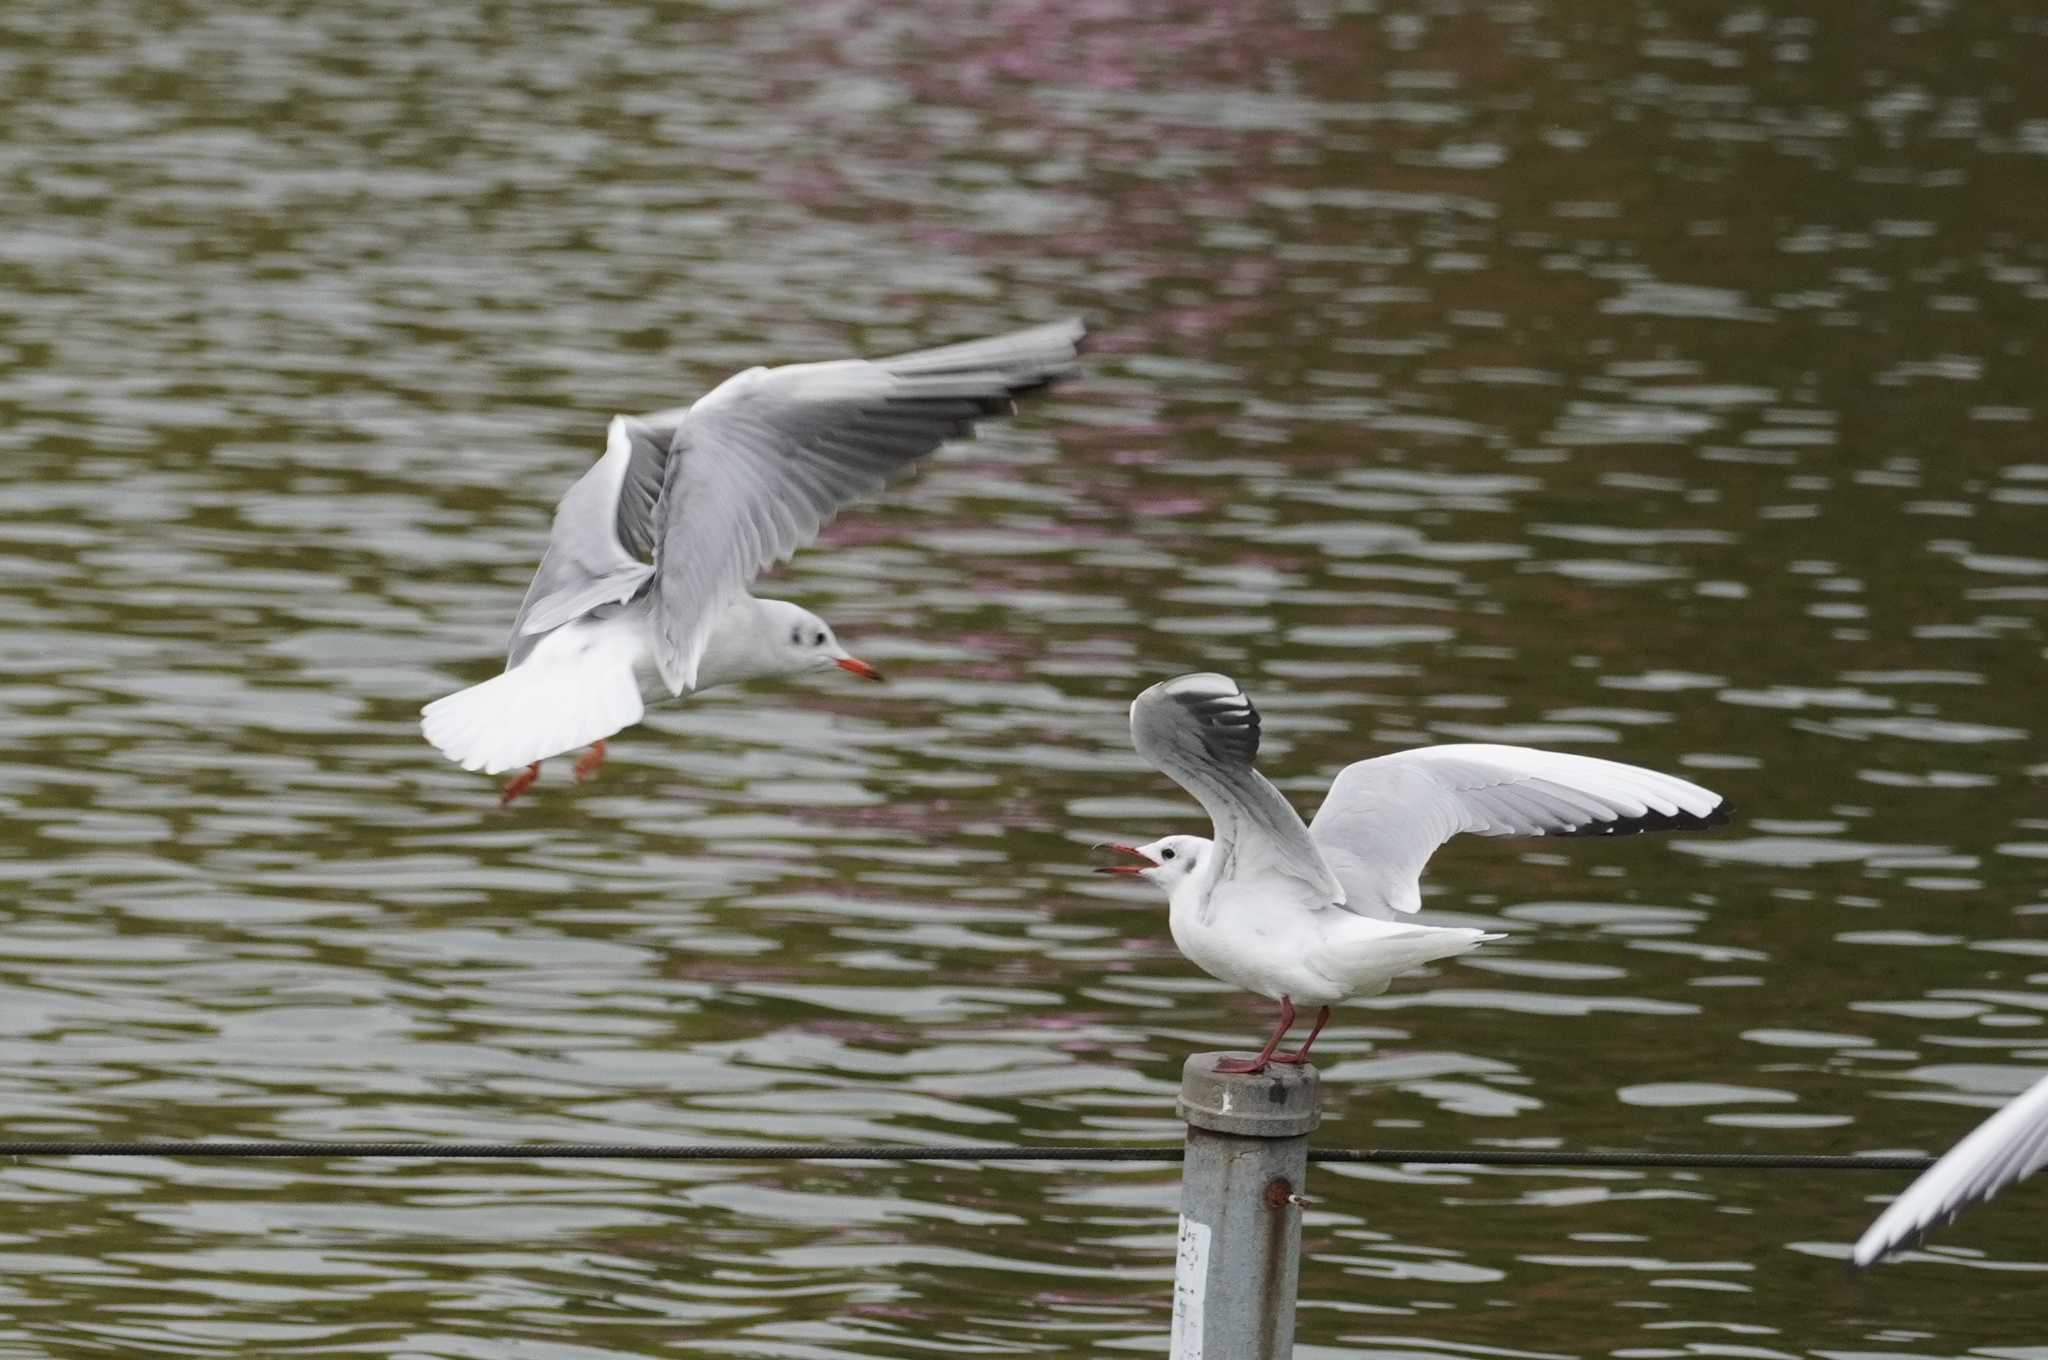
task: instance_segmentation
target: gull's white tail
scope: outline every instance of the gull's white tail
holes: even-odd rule
[[[1379,995],[1397,975],[1427,963],[1473,951],[1483,943],[1506,938],[1500,933],[1468,928],[1416,926],[1360,917],[1347,923],[1342,934],[1326,943],[1325,954],[1316,963],[1317,969],[1349,987],[1355,995]]]
[[[496,677],[433,702],[423,709],[422,734],[444,755],[468,769],[497,774],[599,741],[643,719],[645,709],[632,664],[615,650],[595,647],[565,657],[538,656]]]

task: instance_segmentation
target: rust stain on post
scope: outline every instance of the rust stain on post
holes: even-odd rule
[[[1292,1183],[1286,1176],[1275,1176],[1268,1181],[1261,1194],[1264,1224],[1260,1269],[1258,1340],[1260,1360],[1286,1360],[1281,1351],[1291,1337],[1295,1282],[1287,1274],[1290,1244]]]

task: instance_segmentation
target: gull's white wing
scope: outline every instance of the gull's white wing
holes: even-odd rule
[[[1490,836],[1628,835],[1646,831],[1707,827],[1726,823],[1731,810],[1721,796],[1683,779],[1600,758],[1495,744],[1444,744],[1358,761],[1339,773],[1308,832],[1345,887],[1348,908],[1361,915],[1388,916],[1421,908],[1419,877],[1429,857],[1450,837],[1461,832]]]
[[[1917,1244],[1925,1235],[1973,1205],[1983,1201],[2048,1164],[2048,1079],[2044,1079],[2010,1102],[1957,1143],[1882,1212],[1856,1243],[1851,1254],[1856,1266],[1867,1267],[1889,1255]]]
[[[1076,319],[1002,336],[873,361],[852,360],[752,369],[726,381],[691,407],[674,439],[656,519],[654,606],[658,661],[664,681],[677,694],[694,686],[706,638],[716,617],[763,569],[792,555],[845,505],[882,487],[946,440],[968,434],[977,419],[1011,412],[1015,398],[1041,388],[1069,371],[1085,329]]]
[[[516,666],[543,635],[603,604],[621,603],[635,595],[653,574],[654,514],[680,410],[640,418],[617,416],[608,424],[606,453],[563,495],[557,506],[548,546],[513,624],[507,666]]]
[[[1248,878],[1270,871],[1296,878],[1326,903],[1342,904],[1345,890],[1310,839],[1307,829],[1283,795],[1253,767],[1261,733],[1258,712],[1236,682],[1220,674],[1197,672],[1151,686],[1134,699],[1130,713],[1133,742],[1139,754],[1195,797],[1211,817],[1222,866],[1218,878]]]

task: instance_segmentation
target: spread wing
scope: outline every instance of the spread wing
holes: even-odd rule
[[[680,410],[639,418],[616,415],[608,426],[606,452],[558,501],[548,545],[514,622],[508,650],[508,668],[517,664],[543,635],[599,606],[629,600],[653,574],[654,515]]]
[[[1340,772],[1309,828],[1309,835],[1345,885],[1348,909],[1365,916],[1419,911],[1421,872],[1436,848],[1460,832],[1491,836],[1594,836],[1724,825],[1732,810],[1721,796],[1688,781],[1642,768],[1593,757],[1494,744],[1447,744],[1410,750],[1357,762]]]
[[[1130,716],[1133,741],[1138,753],[1195,797],[1212,818],[1220,861],[1219,878],[1275,872],[1294,877],[1327,902],[1342,904],[1345,892],[1286,798],[1253,767],[1261,733],[1258,711],[1234,680],[1216,673],[1196,673],[1150,686],[1133,701]]]
[[[1920,1242],[1927,1233],[2048,1164],[2048,1080],[2043,1080],[2021,1094],[1957,1143],[1882,1212],[1854,1245],[1851,1259],[1863,1268]]]
[[[852,360],[752,369],[724,382],[689,409],[668,456],[655,548],[654,615],[660,673],[674,693],[694,687],[706,639],[718,614],[765,568],[792,555],[846,504],[877,491],[948,439],[967,435],[977,419],[1011,412],[1015,398],[1036,391],[1069,371],[1085,328],[1071,319],[1003,336],[873,361]]]

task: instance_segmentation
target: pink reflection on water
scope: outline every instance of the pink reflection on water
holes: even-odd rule
[[[1315,30],[1287,21],[1268,6],[1215,4],[1200,0],[1004,0],[1000,3],[929,4],[921,7],[920,33],[928,46],[947,46],[951,60],[914,68],[913,83],[922,94],[954,100],[989,98],[1008,83],[1040,86],[1077,85],[1105,91],[1135,91],[1168,82],[1262,83],[1269,63],[1278,58],[1313,58],[1321,42]]]

